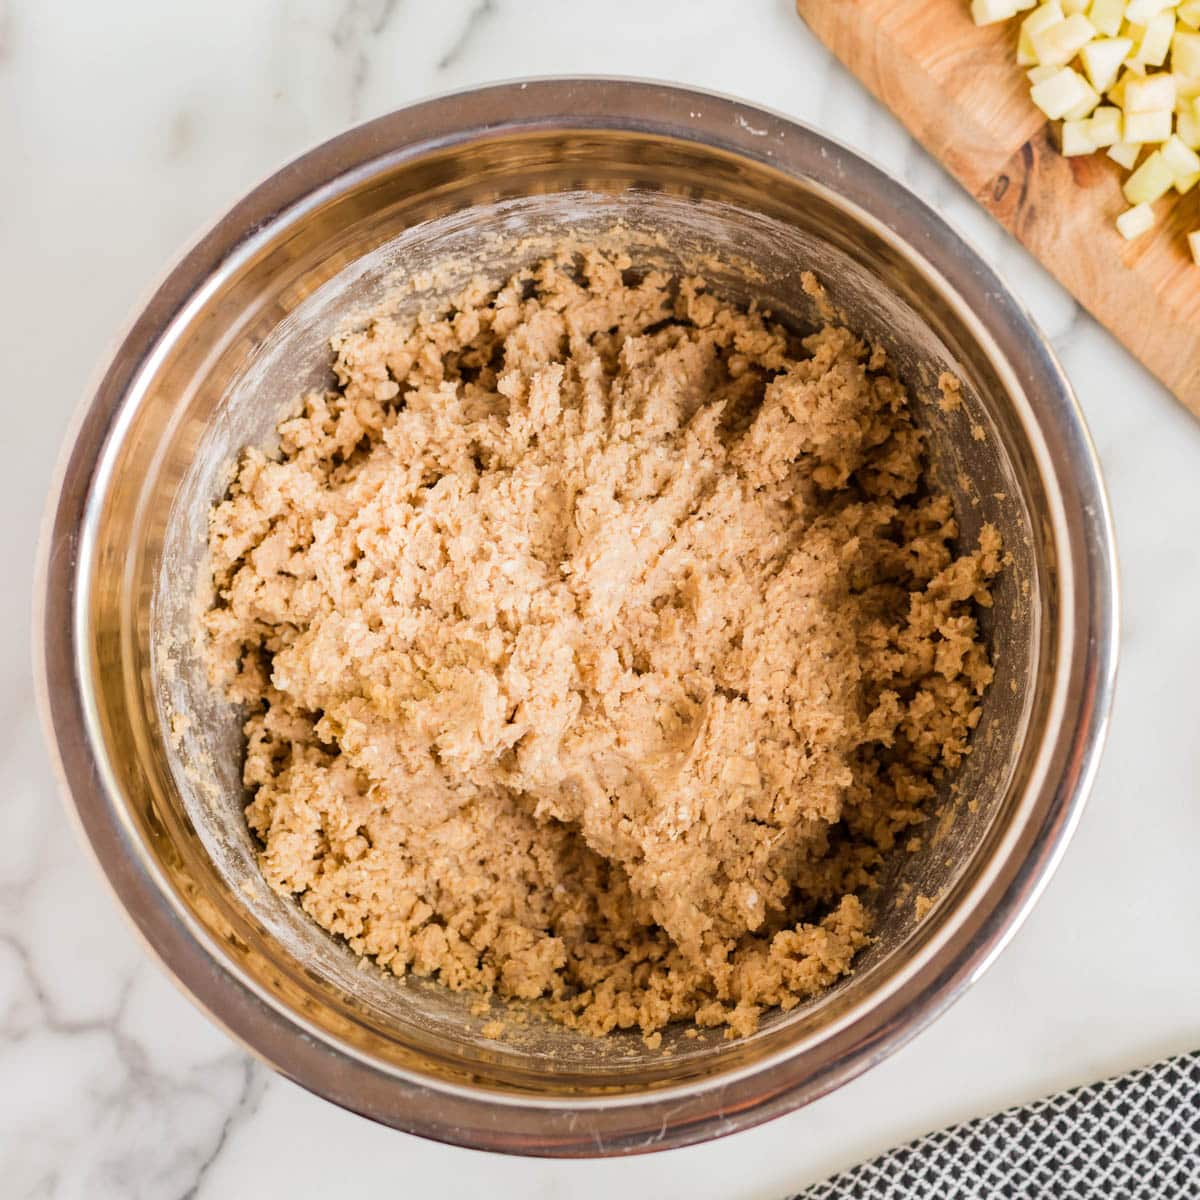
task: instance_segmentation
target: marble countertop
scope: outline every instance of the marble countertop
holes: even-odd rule
[[[14,456],[0,476],[0,561],[9,563],[0,602],[0,1132],[0,1191],[10,1197],[202,1197],[361,1194],[386,1188],[422,1196],[774,1198],[918,1132],[1200,1045],[1200,739],[1198,735],[1200,427],[908,138],[899,125],[829,59],[782,0],[340,0],[211,0],[201,7],[139,0],[0,0],[0,353],[9,365],[5,406]],[[423,1142],[342,1112],[259,1066],[206,1021],[145,956],[77,842],[54,785],[34,711],[30,667],[30,580],[38,520],[65,423],[111,341],[174,252],[246,189],[289,158],[348,125],[436,92],[517,75],[600,73],[653,76],[740,95],[810,123],[873,157],[935,206],[997,265],[1056,344],[1086,411],[1111,488],[1124,577],[1124,656],[1110,742],[1091,803],[1061,870],[1015,941],[966,997],[908,1047],[849,1086],[793,1115],[717,1143],[633,1160],[559,1163],[504,1159]]]

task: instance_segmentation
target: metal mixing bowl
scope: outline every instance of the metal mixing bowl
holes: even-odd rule
[[[1047,881],[1078,818],[1097,760],[1112,693],[1117,641],[1113,538],[1098,468],[1081,416],[1049,348],[993,271],[925,206],[874,167],[807,128],[731,100],[649,83],[591,80],[515,83],[433,100],[349,131],[279,172],[238,205],[174,268],[134,323],[76,424],[44,535],[40,590],[42,703],[63,778],[87,838],[122,904],[166,968],[216,1021],[288,1077],[343,1106],[405,1130],[477,1148],[554,1155],[623,1153],[695,1142],[743,1128],[807,1102],[879,1061],[944,1010],[996,956]],[[957,500],[965,545],[985,520],[999,526],[1012,557],[986,620],[998,667],[971,755],[917,853],[898,855],[875,899],[879,936],[848,980],[738,1042],[671,1031],[656,1052],[631,1033],[594,1041],[533,1017],[502,1042],[487,1039],[467,997],[360,965],[348,949],[263,885],[242,813],[239,715],[208,690],[191,633],[203,572],[206,513],[241,446],[267,440],[280,409],[329,374],[328,335],[424,268],[450,263],[428,286],[445,290],[476,269],[498,274],[534,256],[559,234],[605,236],[619,218],[644,258],[682,269],[715,252],[724,264],[706,268],[722,292],[763,303],[799,329],[818,319],[798,277],[813,269],[854,328],[887,345],[929,431],[935,469]],[[946,413],[933,399],[942,369],[963,379],[964,410]],[[921,920],[916,896],[937,901]]]

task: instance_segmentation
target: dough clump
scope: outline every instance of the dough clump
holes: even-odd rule
[[[593,1033],[637,1027],[649,1038],[676,1019],[745,1034],[771,1005],[788,1009],[843,977],[870,936],[870,911],[860,898],[902,833],[928,816],[938,777],[962,761],[992,672],[975,616],[999,567],[1000,537],[985,525],[976,550],[956,555],[953,505],[929,483],[920,431],[881,351],[834,324],[803,338],[711,294],[702,280],[640,271],[622,254],[593,250],[546,259],[497,287],[478,282],[441,310],[410,320],[384,314],[334,342],[336,388],[305,397],[299,414],[279,424],[279,451],[246,450],[228,497],[211,512],[210,547],[216,598],[204,621],[213,680],[246,709],[248,815],[268,881],[354,949],[400,975],[434,976],[447,987],[542,1003],[554,1018]]]

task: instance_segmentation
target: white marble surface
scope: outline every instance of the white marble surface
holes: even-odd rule
[[[0,610],[0,1193],[13,1197],[147,1197],[364,1194],[377,1188],[417,1195],[555,1197],[775,1197],[908,1135],[1200,1044],[1200,739],[1198,735],[1200,428],[934,165],[815,43],[784,0],[217,0],[198,6],[150,0],[0,0],[0,337],[10,458],[0,474],[0,562],[6,563]],[[985,250],[1053,338],[1077,388],[1103,459],[1117,520],[1125,582],[1124,659],[1112,737],[1094,796],[1068,857],[1032,918],[984,980],[941,1021],[887,1063],[809,1109],[720,1143],[628,1161],[553,1163],[496,1158],[407,1138],[335,1109],[257,1065],[207,1023],[144,956],[77,843],[55,791],[33,711],[30,671],[30,574],[39,515],[66,418],[123,321],[179,246],[272,168],[345,126],[437,91],[513,76],[553,73],[645,74],[739,94],[816,125],[890,167]]]

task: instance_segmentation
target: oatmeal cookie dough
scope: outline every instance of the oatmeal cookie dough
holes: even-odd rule
[[[216,601],[204,619],[214,680],[246,709],[248,812],[267,878],[329,930],[394,972],[437,977],[445,986],[543,1002],[557,1019],[595,1033],[637,1026],[648,1036],[678,1018],[746,1033],[768,1005],[789,1008],[845,975],[870,932],[861,894],[901,833],[925,817],[940,774],[960,762],[992,672],[974,615],[999,564],[997,532],[985,526],[978,548],[956,557],[952,503],[929,486],[920,434],[882,352],[834,325],[799,341],[759,313],[727,306],[698,280],[635,272],[621,255],[591,251],[546,260],[495,289],[477,283],[443,310],[411,321],[385,315],[334,342],[337,389],[307,396],[300,414],[281,423],[279,452],[246,451],[229,495],[211,514],[210,546]]]

